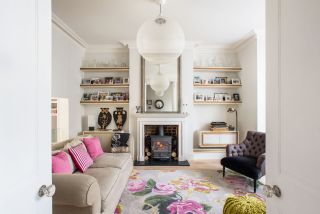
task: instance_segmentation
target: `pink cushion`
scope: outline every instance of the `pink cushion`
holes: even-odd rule
[[[78,170],[82,171],[80,172],[85,172],[93,163],[93,161],[89,154],[88,153],[84,145],[82,144],[77,145],[79,146],[72,147],[68,149],[69,153],[71,156]]]
[[[68,155],[63,151],[61,151],[52,156],[52,173],[68,174],[72,174],[72,171],[68,157]]]
[[[93,160],[96,160],[97,157],[104,153],[101,146],[100,141],[101,140],[97,137],[92,137],[94,138],[83,138],[83,141],[87,149],[89,154]]]

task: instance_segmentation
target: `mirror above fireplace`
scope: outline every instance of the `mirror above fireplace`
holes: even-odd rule
[[[176,62],[170,63],[172,64],[158,65],[152,64],[142,58],[141,57],[142,79],[142,113],[180,113],[180,57]]]

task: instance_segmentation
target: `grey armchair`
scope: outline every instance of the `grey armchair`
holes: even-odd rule
[[[242,143],[238,144],[231,144],[227,146],[226,151],[226,157],[220,160],[223,167],[223,176],[225,176],[225,168],[230,169],[244,175],[254,180],[254,192],[256,192],[256,183],[258,179],[265,175],[265,133],[260,132],[248,131],[246,138]]]

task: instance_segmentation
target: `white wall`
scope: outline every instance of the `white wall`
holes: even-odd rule
[[[240,94],[243,104],[239,106],[238,111],[239,123],[240,139],[240,143],[244,139],[248,130],[257,130],[257,68],[257,41],[256,37],[253,37],[250,39],[238,49],[238,58],[241,66],[243,70],[240,73],[241,80],[243,85],[240,90]]]
[[[83,114],[83,108],[80,104],[80,100],[82,96],[82,89],[80,88],[81,78],[81,71],[80,73],[81,62],[85,52],[85,49],[68,36],[67,34],[54,24],[53,23],[52,40],[52,96],[55,97],[69,98],[69,128],[70,138],[76,136],[82,129],[82,124],[81,117]]]

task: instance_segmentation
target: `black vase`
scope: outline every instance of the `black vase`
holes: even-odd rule
[[[122,109],[124,108],[122,107],[116,107],[116,111],[113,112],[113,117],[118,131],[122,130],[123,127],[126,121],[127,117],[127,111]]]
[[[98,119],[98,123],[102,130],[105,130],[110,123],[111,123],[112,117],[111,113],[109,112],[109,108],[101,108],[101,112],[99,114]]]

